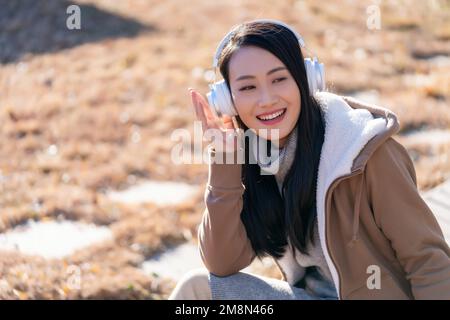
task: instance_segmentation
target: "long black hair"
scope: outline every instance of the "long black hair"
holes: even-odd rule
[[[267,50],[276,56],[287,68],[295,80],[300,91],[301,101],[301,111],[294,130],[297,130],[297,141],[294,161],[284,180],[281,195],[278,189],[274,175],[261,175],[259,164],[249,163],[249,149],[247,141],[245,147],[245,161],[242,172],[242,181],[245,187],[241,217],[254,251],[258,257],[269,255],[279,258],[283,255],[288,239],[294,247],[293,252],[295,257],[295,248],[307,255],[308,238],[314,243],[314,222],[316,211],[316,182],[320,157],[324,136],[324,126],[318,101],[310,94],[303,56],[296,35],[285,27],[269,22],[258,22],[243,23],[236,27],[232,36],[220,55],[219,64],[220,71],[229,88],[229,63],[232,56],[239,48],[246,46],[254,46]],[[243,130],[249,129],[237,115],[236,119]]]

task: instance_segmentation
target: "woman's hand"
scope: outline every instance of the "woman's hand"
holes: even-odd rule
[[[233,152],[237,150],[238,133],[231,117],[224,115],[220,118],[213,114],[207,101],[200,93],[195,90],[190,88],[189,90],[191,97],[192,103],[194,107],[197,119],[202,122],[203,137],[209,141],[213,140],[212,144],[216,152]]]

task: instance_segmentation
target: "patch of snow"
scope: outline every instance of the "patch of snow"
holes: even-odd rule
[[[108,227],[99,226],[77,222],[67,221],[42,221],[36,222],[30,219],[26,224],[18,226],[5,233],[0,233],[0,249],[7,250],[16,250],[29,255],[39,255],[48,258],[61,258],[71,254],[76,250],[91,245],[91,244],[112,238],[112,233]]]
[[[123,191],[112,191],[107,194],[114,201],[131,204],[135,204],[151,202],[160,205],[167,205],[181,203],[194,196],[198,191],[198,186],[186,184],[186,183],[169,182],[159,181],[151,181],[138,185],[137,185]]]

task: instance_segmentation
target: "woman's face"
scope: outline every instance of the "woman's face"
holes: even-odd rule
[[[278,142],[271,138],[270,129],[279,129],[279,144],[283,146],[289,134],[296,125],[301,109],[300,91],[294,79],[284,64],[274,55],[268,51],[255,46],[247,46],[238,49],[232,56],[229,63],[229,77],[230,87],[236,109],[240,118],[247,127],[255,130],[257,134],[259,129],[268,129],[268,134],[262,138],[272,140],[276,145]]]

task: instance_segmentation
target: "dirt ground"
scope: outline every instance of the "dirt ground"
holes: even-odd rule
[[[0,299],[166,299],[174,285],[173,281],[146,274],[139,268],[141,262],[167,247],[189,240],[195,241],[196,231],[204,206],[202,192],[184,204],[159,207],[155,205],[125,205],[112,202],[104,193],[109,189],[122,189],[148,179],[176,181],[204,186],[207,176],[207,165],[175,165],[171,163],[172,131],[176,128],[193,129],[194,114],[186,88],[193,87],[206,93],[209,85],[204,73],[210,69],[214,50],[222,37],[235,23],[257,18],[271,18],[283,20],[298,30],[326,67],[327,81],[331,91],[345,95],[368,91],[375,92],[381,105],[393,110],[401,121],[401,132],[395,138],[405,145],[414,160],[420,190],[427,190],[450,178],[450,143],[416,142],[405,135],[410,132],[450,128],[450,1],[329,1],[325,6],[316,1],[291,1],[257,0],[223,1],[191,0],[188,5],[182,0],[159,1],[149,0],[108,1],[104,0],[56,1],[3,1],[0,13],[0,233],[31,219],[37,220],[62,218],[110,226],[115,239],[78,251],[66,259],[52,260],[10,252],[0,253]],[[81,7],[81,30],[69,30],[65,27],[66,9],[73,2]],[[381,29],[370,30],[366,24],[368,7],[378,2],[381,14]],[[82,288],[75,291],[67,286],[68,268],[75,265],[82,271]]]

